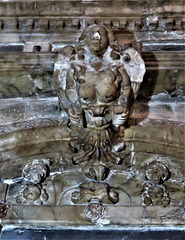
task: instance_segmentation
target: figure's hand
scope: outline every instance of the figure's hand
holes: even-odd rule
[[[126,109],[125,107],[117,105],[118,106],[115,106],[113,110],[114,114],[113,113],[113,118],[112,122],[113,126],[118,127],[124,124],[126,121],[128,117],[129,113]]]
[[[71,106],[68,111],[68,113],[71,123],[76,124],[78,124],[83,125],[82,110],[80,107],[73,105],[75,106]]]

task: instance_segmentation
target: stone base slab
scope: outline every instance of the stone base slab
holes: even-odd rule
[[[121,226],[130,225],[135,226],[140,225],[144,226],[149,225],[162,225],[166,226],[171,225],[185,225],[185,207],[181,207],[169,206],[165,208],[160,206],[153,206],[145,207],[141,206],[135,207],[116,206],[104,205],[105,209],[104,214],[96,223],[92,223],[87,217],[86,219],[84,208],[85,210],[86,205],[68,205],[64,206],[11,206],[5,218],[1,219],[0,224],[3,226],[9,226],[13,225],[17,226],[21,228],[35,227],[44,228],[68,227],[89,226],[100,225],[98,226],[115,225],[121,227]]]

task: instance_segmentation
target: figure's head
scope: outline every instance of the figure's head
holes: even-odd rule
[[[109,45],[110,45],[111,49],[113,45],[118,45],[113,34],[111,30],[106,28],[106,27],[101,25],[97,25],[93,24],[95,25],[91,25],[85,29],[82,33],[80,38],[79,41],[78,49],[82,50],[85,46],[87,46],[91,54],[101,57],[102,57],[105,52],[106,52]]]
[[[102,26],[93,26],[95,27],[91,27],[88,32],[87,35],[86,43],[92,55],[102,56],[106,51],[108,47],[109,43],[108,33],[106,29]]]
[[[112,31],[106,27],[102,25],[95,25],[95,24],[87,27],[82,33],[80,38],[79,39],[79,43],[77,46],[77,51],[79,55],[83,55],[85,51],[85,46],[89,49],[90,53],[99,57],[103,57],[103,55],[107,50],[109,45],[112,50],[111,55],[112,59],[119,59],[120,57],[120,53],[122,52],[122,48],[121,47],[118,43]]]
[[[147,167],[146,168],[146,178],[152,182],[158,184],[162,183],[170,178],[170,172],[168,168],[161,162],[156,161],[152,161],[154,162],[149,163]]]

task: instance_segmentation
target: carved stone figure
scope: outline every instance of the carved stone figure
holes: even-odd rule
[[[162,205],[165,207],[170,203],[170,199],[168,194],[166,186],[163,183],[169,179],[170,177],[170,172],[168,168],[161,162],[154,161],[150,163],[149,163],[146,168],[146,178],[147,182],[144,184],[143,189],[144,204],[148,206],[149,205]]]
[[[124,205],[131,205],[130,197],[124,190],[112,187],[106,182],[101,182],[107,179],[111,170],[112,166],[121,164],[124,160],[125,154],[124,130],[126,126],[125,124],[132,110],[133,104],[136,97],[145,72],[145,65],[139,53],[134,48],[129,48],[124,51],[115,38],[112,32],[103,26],[97,25],[92,25],[84,30],[76,46],[66,46],[62,50],[55,65],[55,82],[61,109],[65,111],[69,120],[68,126],[70,130],[70,136],[68,144],[71,154],[65,154],[62,156],[64,163],[70,164],[79,165],[86,177],[93,180],[93,182],[84,182],[71,192],[71,201],[75,204],[88,204],[85,211],[86,215],[91,221],[95,221],[102,216],[103,212],[102,204],[115,204],[119,202]],[[95,199],[99,202],[91,203]]]
[[[112,166],[123,162],[125,146],[124,139],[124,125],[130,113],[141,82],[145,71],[144,63],[138,52],[134,48],[129,48],[124,52],[115,39],[111,31],[103,26],[93,25],[84,30],[80,38],[77,46],[67,46],[62,49],[62,54],[59,55],[58,61],[55,65],[56,83],[56,87],[60,102],[61,109],[64,109],[68,116],[69,120],[69,126],[71,130],[71,136],[69,146],[73,153],[71,159],[72,163],[81,167],[88,178],[95,180],[101,181],[106,179]]]

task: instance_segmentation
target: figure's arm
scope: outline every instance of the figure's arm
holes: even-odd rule
[[[67,114],[71,122],[75,124],[79,124],[82,125],[82,110],[80,104],[78,100],[76,84],[77,84],[74,79],[74,70],[69,63],[62,63],[61,65],[59,61],[58,67],[55,71],[55,84],[57,93],[59,98],[60,108],[64,110]]]
[[[134,97],[133,88],[132,90],[130,79],[127,73],[123,68],[122,71],[122,75],[123,79],[121,85],[121,93],[119,98],[118,103],[125,107],[128,112],[130,111],[134,101]]]
[[[67,73],[66,81],[66,85],[65,94],[70,106],[69,107],[67,110],[70,121],[75,124],[83,125],[83,111],[81,105],[79,101],[77,89],[78,89],[77,84],[78,84],[74,79],[74,69],[70,68]]]
[[[120,93],[120,95],[116,104],[114,107],[113,112],[113,125],[117,127],[118,127],[124,124],[126,121],[128,117],[132,107],[134,100],[134,96],[130,81],[130,79],[126,71],[122,68],[120,68],[119,71],[122,77]]]

